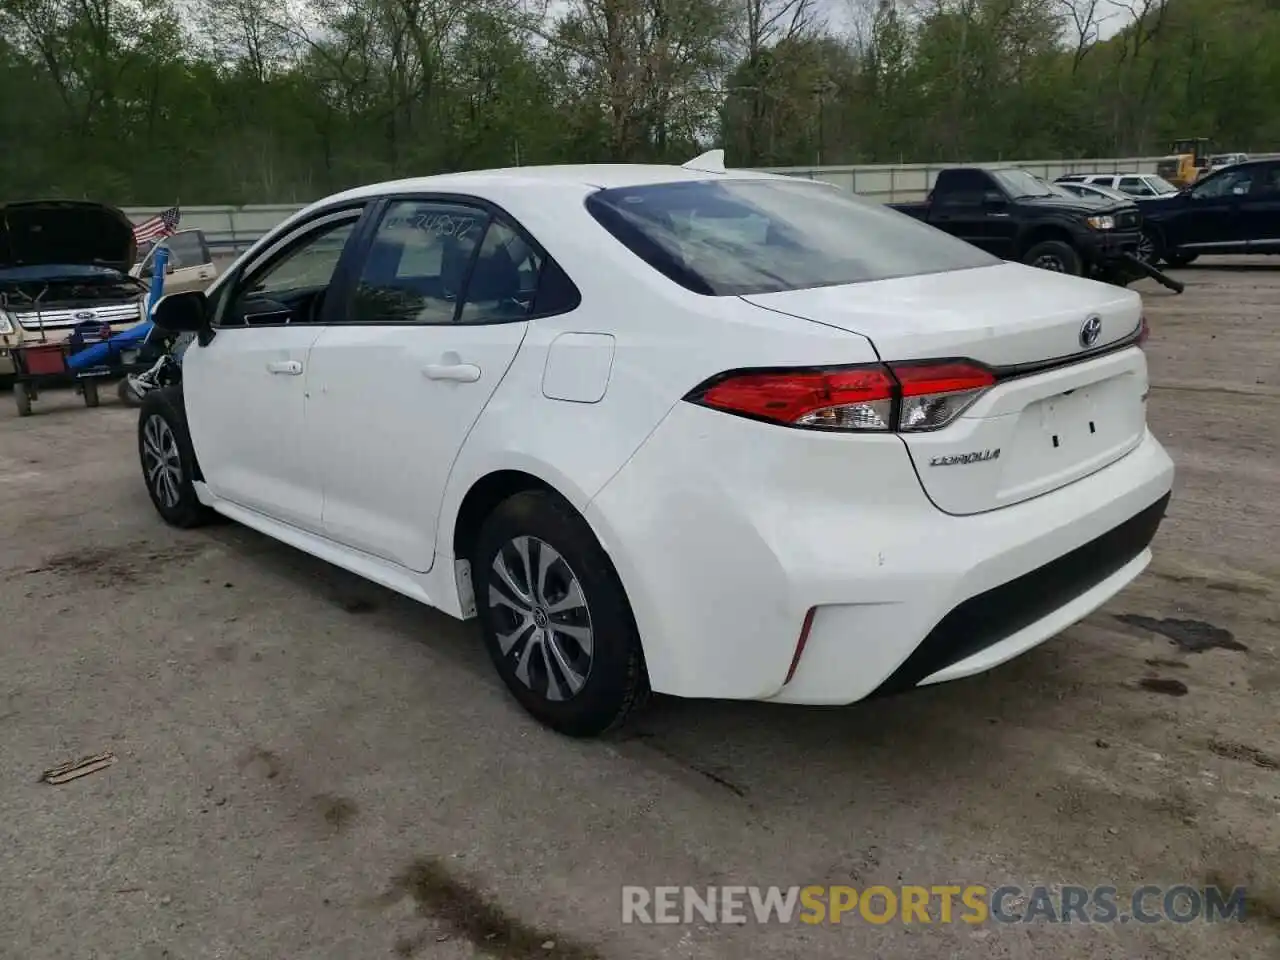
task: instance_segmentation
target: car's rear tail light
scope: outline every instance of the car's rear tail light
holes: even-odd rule
[[[841,431],[934,431],[952,422],[996,381],[992,371],[969,359],[941,361],[832,367],[735,371],[710,379],[684,398],[698,404],[742,416],[796,427]]]
[[[990,370],[965,361],[891,365],[902,391],[902,405],[898,420],[898,430],[913,432],[936,430],[950,423],[974,402],[983,392],[995,383],[995,376]]]
[[[878,364],[859,367],[770,371],[750,371],[726,375],[703,386],[690,397],[703,405],[741,415],[790,425],[840,430],[890,430],[894,384],[887,370]]]
[[[1137,345],[1143,346],[1149,337],[1150,333],[1150,326],[1144,314],[1141,318],[1141,323],[1137,338]]]

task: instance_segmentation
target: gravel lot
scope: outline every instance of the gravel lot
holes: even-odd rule
[[[504,695],[470,626],[458,624],[235,525],[181,534],[159,523],[137,474],[133,413],[109,399],[90,411],[71,393],[46,395],[28,420],[0,401],[0,775],[0,956],[19,958],[501,958],[766,957],[1265,958],[1280,944],[1280,559],[1280,269],[1225,261],[1177,273],[1189,284],[1181,298],[1144,281],[1152,332],[1151,421],[1181,470],[1152,568],[1114,603],[1053,641],[988,675],[873,704],[833,710],[658,700],[631,734],[594,744],[561,739],[538,728]],[[1244,924],[1031,925],[622,926],[622,884],[880,884],[1245,884],[1251,890]],[[37,782],[46,767],[110,749],[117,764],[60,787]]]

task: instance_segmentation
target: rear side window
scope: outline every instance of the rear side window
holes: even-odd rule
[[[847,193],[802,181],[728,179],[716,181],[689,181],[600,190],[587,198],[587,210],[604,228],[650,266],[690,291],[713,296],[747,295],[855,283],[981,267],[1001,263],[996,257],[905,215]]]
[[[476,248],[487,229],[489,213],[459,204],[430,201],[400,201],[391,205],[378,227],[361,270],[352,305],[350,319],[358,322],[439,324],[452,322]]]
[[[472,324],[520,320],[529,317],[536,296],[542,257],[517,233],[505,224],[494,220],[488,228],[466,285],[466,293],[457,322]]]
[[[935,185],[932,197],[933,202],[943,205],[981,204],[985,192],[993,188],[989,173],[979,169],[956,168],[943,172]]]

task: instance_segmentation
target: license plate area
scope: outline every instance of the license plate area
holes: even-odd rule
[[[1141,440],[1145,427],[1145,409],[1140,382],[1134,376],[1122,375],[1039,400],[1029,405],[1019,417],[1001,485],[1001,499],[1016,499],[1064,484],[1094,471],[1122,456]]]
[[[1107,433],[1114,433],[1124,418],[1117,417],[1117,411],[1099,403],[1098,393],[1117,393],[1100,389],[1103,385],[1092,385],[1039,401],[1026,412],[1031,418],[1037,420],[1043,443],[1047,443],[1050,450],[1061,451],[1060,456],[1069,457],[1104,447],[1108,440]],[[1126,436],[1129,430],[1125,428],[1118,432]]]

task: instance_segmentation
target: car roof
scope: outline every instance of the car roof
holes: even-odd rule
[[[600,163],[596,164],[525,166],[440,174],[367,184],[324,199],[325,203],[401,193],[457,192],[483,195],[492,188],[567,186],[603,189],[685,181],[702,181],[722,179],[792,180],[796,178],[750,170],[730,170],[716,171],[694,169],[673,165],[647,164]]]

